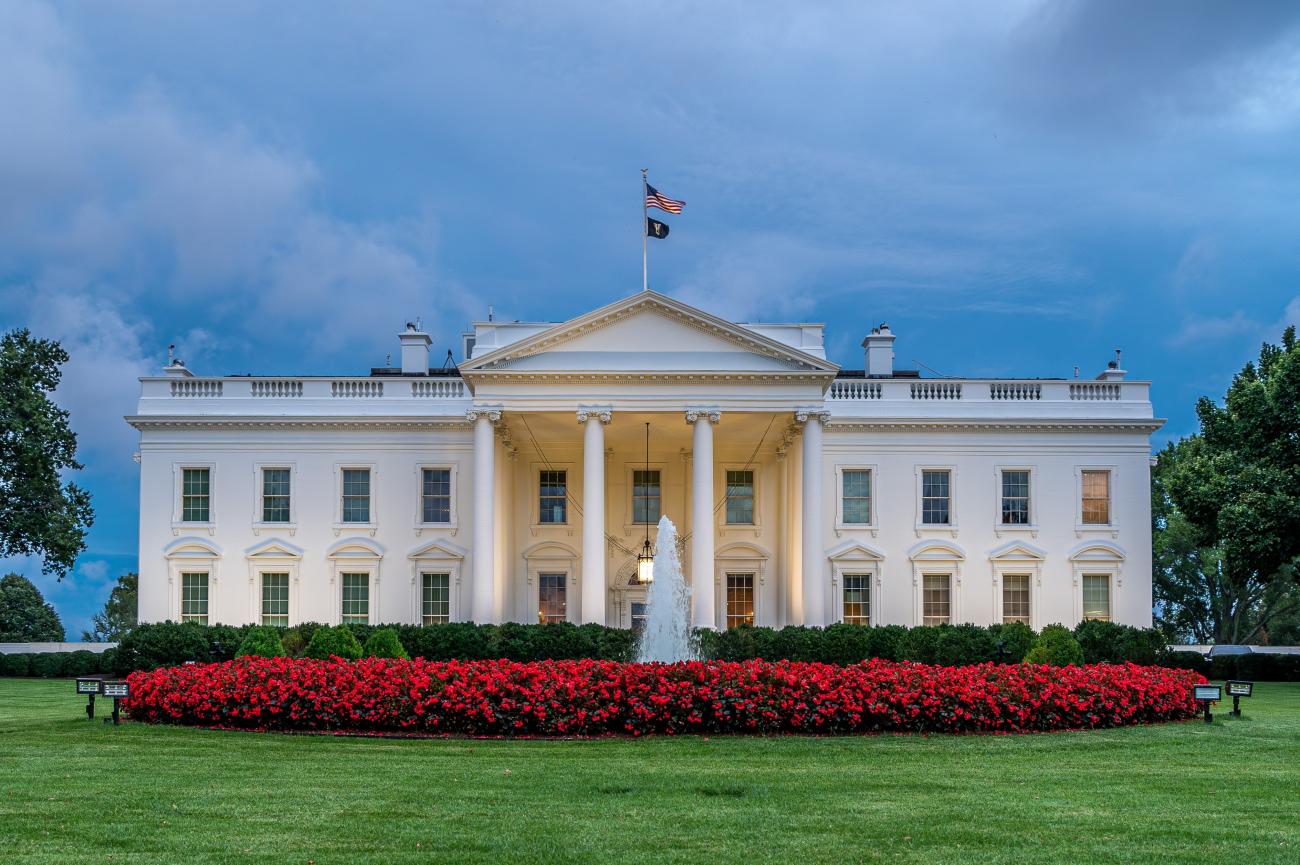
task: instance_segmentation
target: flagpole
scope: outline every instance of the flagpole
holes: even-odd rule
[[[643,205],[643,217],[642,221],[643,239],[643,291],[648,290],[648,210],[647,206],[648,184],[648,169],[642,169],[643,185],[643,192],[641,197]]]

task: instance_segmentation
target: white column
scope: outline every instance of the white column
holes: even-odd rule
[[[821,411],[801,411],[796,413],[796,421],[803,425],[802,470],[802,579],[804,624],[810,626],[825,626],[828,620],[825,590],[827,582],[824,543],[822,528],[822,428],[828,413]]]
[[[608,409],[579,409],[576,417],[584,427],[584,453],[582,570],[580,619],[582,623],[606,624],[606,533],[604,425],[610,423],[612,414]]]
[[[687,409],[686,421],[693,425],[691,532],[691,566],[693,623],[694,627],[716,629],[714,560],[715,544],[714,526],[713,427],[720,419],[720,411],[705,409]]]
[[[475,408],[468,411],[466,417],[474,423],[474,521],[472,531],[472,550],[473,564],[471,584],[470,617],[475,623],[490,623],[494,621],[495,500],[495,449],[494,424],[500,420],[501,412],[496,409]]]

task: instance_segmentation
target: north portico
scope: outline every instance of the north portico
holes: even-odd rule
[[[660,514],[678,523],[693,593],[694,620],[706,627],[725,627],[728,573],[773,619],[786,620],[789,609],[821,609],[824,599],[790,595],[790,543],[819,547],[820,473],[811,472],[806,484],[792,475],[786,456],[795,439],[803,440],[804,458],[819,466],[825,394],[839,367],[825,360],[820,325],[771,326],[766,334],[724,321],[657,293],[644,292],[561,325],[497,324],[489,330],[494,349],[476,341],[473,357],[460,365],[460,374],[473,394],[475,500],[486,504],[475,513],[474,550],[484,552],[476,564],[471,592],[477,621],[529,616],[533,591],[523,592],[522,604],[511,605],[507,564],[542,548],[566,566],[566,603],[575,605],[569,620],[628,625],[646,593],[634,580],[635,558],[648,525],[652,542]],[[565,489],[563,517],[532,511],[544,480]],[[528,489],[528,496],[491,496],[498,472],[507,473],[512,489]],[[496,544],[498,520],[508,521],[502,550]],[[799,538],[791,537],[791,516],[801,513]],[[525,565],[525,586],[530,588],[534,570]]]
[[[1096,615],[1138,625],[1150,623],[1149,435],[1155,428],[1146,382],[1128,380],[1116,361],[1094,379],[927,379],[894,367],[894,333],[880,325],[863,338],[863,369],[846,371],[826,359],[822,325],[732,323],[655,292],[644,291],[563,323],[478,321],[465,336],[465,359],[455,368],[429,368],[429,337],[411,325],[400,335],[402,364],[355,377],[204,377],[176,364],[142,382],[140,410],[128,420],[141,431],[141,615],[144,620],[426,622],[567,621],[633,627],[644,613],[646,589],[636,581],[636,555],[662,514],[676,523],[697,627],[1024,621],[1035,627]]]

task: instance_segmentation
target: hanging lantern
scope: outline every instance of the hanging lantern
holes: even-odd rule
[[[646,519],[645,528],[645,538],[641,552],[638,557],[637,570],[637,577],[639,584],[646,585],[653,583],[653,572],[654,558],[648,535],[649,527],[648,514],[642,515]],[[646,421],[645,450],[645,477],[647,484],[649,479],[649,432],[650,424]]]

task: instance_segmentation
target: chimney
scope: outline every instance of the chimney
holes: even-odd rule
[[[186,367],[183,360],[175,356],[175,345],[168,345],[168,363],[163,370],[164,375],[170,378],[184,378],[193,377],[194,374]]]
[[[398,335],[401,345],[401,369],[403,375],[427,375],[429,370],[429,347],[431,343],[431,337],[418,329],[415,323],[407,322],[405,331]]]
[[[893,343],[895,338],[887,324],[882,323],[877,327],[872,329],[871,333],[863,340],[862,345],[865,349],[865,372],[867,377],[891,377],[893,373],[893,362],[894,358]]]
[[[1121,350],[1116,349],[1115,355],[1115,359],[1109,362],[1106,369],[1096,377],[1098,381],[1119,381],[1125,379],[1126,371],[1121,368]]]

